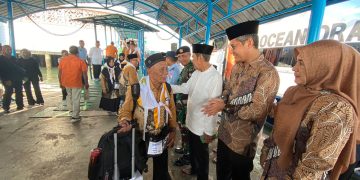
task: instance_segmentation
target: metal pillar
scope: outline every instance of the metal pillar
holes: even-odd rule
[[[183,31],[181,26],[179,26],[179,39],[178,48],[180,48],[182,44],[182,35]]]
[[[94,29],[95,39],[95,43],[98,39],[97,38],[97,34],[96,23],[94,21]]]
[[[110,27],[110,40],[113,41],[112,32],[112,27]]]
[[[108,44],[107,41],[107,37],[106,26],[104,26],[105,38],[105,48]]]
[[[144,30],[140,30],[139,32],[138,30],[138,42],[140,53],[140,71],[144,77],[145,76],[147,75],[147,74],[144,62]]]
[[[13,18],[13,13],[12,0],[8,0],[7,2],[8,14],[8,24],[9,32],[10,44],[12,48],[12,55],[15,56],[16,56],[16,52],[15,39],[14,31]]]
[[[310,19],[309,24],[309,28],[308,35],[307,44],[309,44],[318,40],[322,24],[324,13],[326,5],[326,0],[312,0],[312,6]]]
[[[212,17],[213,4],[212,4],[211,0],[208,0],[207,5],[208,3],[208,11],[207,18],[206,29],[205,40],[205,44],[209,44],[210,39],[211,35],[211,31]]]

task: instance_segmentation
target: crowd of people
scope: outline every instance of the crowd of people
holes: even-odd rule
[[[94,79],[100,81],[102,93],[99,107],[105,110],[118,113],[119,133],[127,133],[135,126],[148,157],[153,157],[153,180],[170,180],[168,169],[168,149],[174,146],[177,127],[181,134],[181,146],[174,151],[184,155],[173,163],[177,166],[190,165],[181,170],[184,174],[197,176],[198,180],[207,180],[209,175],[209,144],[217,138],[216,175],[218,180],[243,179],[250,179],[250,174],[253,169],[257,147],[266,118],[271,113],[274,117],[274,127],[261,150],[260,163],[263,168],[262,179],[349,179],[357,162],[356,147],[359,139],[358,124],[360,97],[359,92],[360,54],[348,45],[332,40],[323,40],[295,49],[296,64],[293,68],[296,86],[288,88],[280,103],[273,104],[280,85],[279,75],[272,63],[267,60],[258,48],[258,21],[247,21],[225,29],[236,62],[232,70],[230,79],[224,81],[222,76],[209,61],[214,46],[203,44],[193,44],[191,53],[189,46],[183,46],[174,51],[151,54],[144,62],[148,75],[139,79],[137,72],[140,60],[140,54],[134,41],[124,41],[122,51],[118,52],[113,42],[105,50],[105,56],[98,40],[88,55],[83,40],[79,41],[79,47],[71,46],[68,53],[65,49],[59,61],[59,80],[63,95],[63,100],[67,99],[67,103],[73,122],[79,121],[81,89],[89,89],[88,76],[88,67],[92,67]],[[24,85],[30,105],[44,103],[39,87],[42,76],[35,61],[30,58],[28,50],[22,50],[19,61],[11,56],[11,47],[3,46],[0,58],[0,76],[5,88],[3,108],[8,111],[11,95],[14,88],[16,93],[16,103],[19,109],[23,109],[22,94],[22,77],[28,77]],[[34,86],[36,100],[32,98],[30,84]],[[218,125],[220,112],[223,118]]]
[[[43,99],[39,83],[39,81],[43,81],[42,74],[39,67],[37,60],[31,57],[31,52],[26,49],[22,49],[19,54],[19,57],[12,56],[12,49],[9,45],[0,46],[0,79],[5,90],[4,94],[0,93],[2,96],[2,107],[5,113],[10,113],[10,106],[12,98],[13,93],[15,90],[15,99],[18,111],[24,109],[23,94],[23,88],[25,89],[27,100],[29,106],[40,105],[44,105],[44,99]],[[36,99],[33,97],[31,85],[32,85],[35,92]]]
[[[218,138],[217,146],[216,175],[218,180],[241,179],[250,179],[250,174],[254,167],[254,159],[266,116],[273,114],[275,123],[269,137],[265,139],[261,152],[260,163],[263,168],[262,179],[349,179],[359,159],[356,159],[356,145],[358,141],[358,111],[360,82],[358,78],[360,54],[349,46],[333,40],[323,40],[295,49],[296,64],[293,68],[296,85],[288,89],[283,98],[277,105],[273,103],[279,87],[280,81],[278,73],[272,63],[267,60],[258,48],[258,21],[247,21],[225,29],[236,63],[232,70],[230,78],[224,82],[222,77],[209,62],[213,47],[205,44],[192,44],[192,54],[188,46],[181,47],[175,52],[157,53],[150,56],[144,61],[149,74],[134,84],[128,84],[124,103],[120,109],[118,119],[120,127],[119,133],[127,133],[134,126],[140,133],[149,157],[153,157],[153,180],[171,179],[168,172],[168,149],[174,145],[176,129],[180,127],[182,147],[175,150],[185,155],[174,163],[179,166],[190,164],[189,168],[182,169],[183,173],[196,176],[200,180],[209,178],[209,143]],[[217,121],[219,112],[224,115],[218,126]],[[136,96],[136,89],[140,89],[140,93]]]
[[[101,98],[99,108],[108,111],[117,113],[121,105],[125,100],[125,95],[127,86],[134,84],[138,82],[137,71],[140,56],[134,41],[131,40],[124,44],[122,51],[118,55],[118,50],[112,41],[104,50],[100,48],[100,41],[96,41],[95,46],[90,49],[89,54],[85,46],[85,42],[80,39],[78,47],[74,46],[70,46],[69,53],[66,49],[61,51],[61,56],[58,60],[58,67],[59,71],[58,76],[63,96],[63,105],[67,107],[72,117],[72,123],[81,120],[80,114],[80,105],[81,93],[84,89],[86,94],[89,92],[88,73],[90,71],[91,79],[93,75],[95,81],[99,81],[101,86]],[[87,100],[86,95],[83,99]]]

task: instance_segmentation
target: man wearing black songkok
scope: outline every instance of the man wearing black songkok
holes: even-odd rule
[[[146,144],[147,150],[146,148],[147,155],[153,158],[153,180],[167,180],[171,179],[168,170],[168,148],[173,147],[175,139],[175,131],[177,127],[176,120],[176,112],[174,100],[170,85],[166,83],[167,74],[167,66],[165,60],[165,54],[157,53],[148,57],[145,61],[145,65],[147,69],[148,76],[143,77],[140,81],[140,96],[136,103],[135,109],[133,114],[134,100],[132,96],[131,88],[128,88],[125,102],[120,111],[118,121],[121,126],[121,132],[126,132],[130,131],[131,126],[128,122],[133,119],[137,121],[136,129],[139,130],[144,142],[141,144]],[[154,149],[159,149],[155,154],[153,151]]]
[[[250,179],[250,173],[253,169],[253,160],[255,156],[258,138],[259,133],[264,125],[265,119],[270,110],[279,86],[279,77],[277,72],[273,65],[267,60],[263,56],[258,49],[258,31],[259,21],[248,21],[229,27],[226,31],[233,53],[236,63],[232,69],[230,80],[226,83],[221,97],[216,99],[210,100],[204,108],[205,115],[214,115],[222,110],[225,116],[225,120],[221,121],[218,132],[217,169],[217,180],[242,179]]]

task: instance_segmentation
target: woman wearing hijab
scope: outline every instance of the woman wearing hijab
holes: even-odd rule
[[[295,77],[296,86],[291,87],[286,91],[282,100],[275,109],[275,115],[274,128],[271,136],[264,141],[260,162],[264,169],[263,176],[264,179],[309,179],[313,180],[327,178],[333,180],[338,179],[340,175],[346,171],[349,165],[355,162],[356,143],[357,139],[360,98],[360,79],[358,78],[360,74],[360,56],[358,52],[349,46],[332,40],[322,40],[306,46],[295,49],[295,54],[297,61],[293,69]]]
[[[102,91],[102,96],[99,107],[105,110],[113,112],[117,112],[119,107],[120,98],[119,97],[119,79],[120,73],[121,71],[119,67],[115,65],[114,59],[111,57],[107,57],[106,62],[107,62],[102,70],[100,76]]]

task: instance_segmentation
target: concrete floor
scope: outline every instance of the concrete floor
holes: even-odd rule
[[[21,111],[13,111],[17,107],[12,103],[10,114],[5,114],[0,109],[0,180],[19,179],[32,179],[36,180],[40,179],[69,180],[87,179],[87,173],[89,158],[89,153],[92,148],[95,148],[101,135],[116,125],[116,116],[104,112],[97,108],[100,98],[100,93],[99,82],[91,81],[90,98],[90,102],[86,104],[82,103],[83,117],[81,122],[74,124],[70,122],[67,111],[53,111],[61,107],[61,92],[57,82],[57,69],[50,70],[42,69],[45,79],[41,86],[45,101],[45,105],[28,107]],[[195,177],[185,175],[181,173],[181,168],[173,166],[173,161],[180,156],[170,150],[169,163],[169,169],[171,177],[175,180],[196,179]],[[262,170],[258,163],[258,155],[254,161],[255,168],[252,173],[252,179],[259,179]],[[215,163],[210,162],[210,170],[209,179],[216,179]],[[148,160],[149,172],[144,174],[144,179],[151,179],[151,160]],[[215,142],[210,145],[211,149],[215,148],[216,144]],[[210,160],[215,154],[211,152]],[[27,104],[24,96],[24,103]]]

